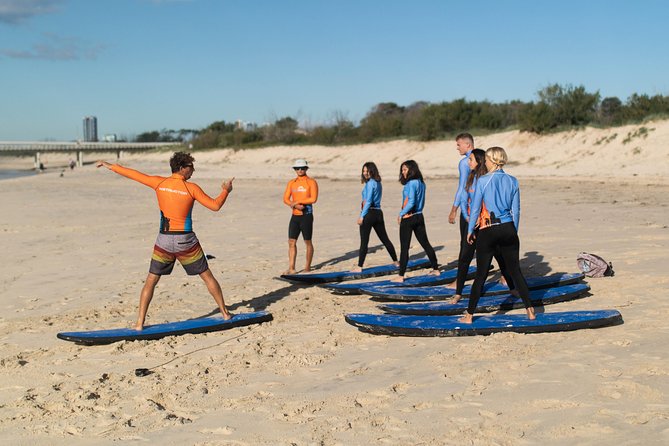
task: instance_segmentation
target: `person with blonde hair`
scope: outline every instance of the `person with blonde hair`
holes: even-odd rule
[[[519,254],[520,244],[517,231],[520,219],[520,192],[518,182],[516,178],[504,172],[503,167],[509,160],[506,151],[500,147],[491,147],[486,152],[485,162],[488,173],[480,177],[471,203],[467,237],[468,243],[473,244],[476,238],[477,273],[472,288],[466,313],[459,320],[464,323],[473,323],[473,318],[493,256],[497,253],[503,259],[506,271],[513,280],[513,284],[524,304],[529,319],[535,319],[534,309],[529,298],[528,286],[520,268]],[[474,232],[478,222],[478,233]]]
[[[456,148],[459,155],[463,157],[458,163],[458,185],[452,207],[448,218],[449,224],[455,224],[458,209],[463,198],[466,194],[466,183],[470,173],[469,158],[474,148],[474,137],[469,133],[461,133],[456,136]],[[465,216],[461,214],[460,225],[461,238],[463,242],[466,240],[466,227]]]

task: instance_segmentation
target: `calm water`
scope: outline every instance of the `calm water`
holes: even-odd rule
[[[35,175],[37,171],[31,170],[4,170],[0,169],[0,180],[1,180],[20,177],[24,176],[28,176]]]

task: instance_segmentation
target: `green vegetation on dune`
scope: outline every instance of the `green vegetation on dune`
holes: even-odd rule
[[[253,148],[280,144],[285,145],[315,144],[320,145],[354,144],[402,138],[426,141],[451,137],[462,131],[486,134],[507,129],[511,129],[542,134],[589,125],[600,127],[607,127],[643,122],[651,118],[669,117],[669,97],[660,95],[653,96],[634,94],[624,102],[616,97],[601,98],[599,92],[590,93],[582,86],[552,84],[537,92],[537,100],[532,102],[513,101],[501,103],[494,103],[487,101],[468,101],[464,98],[440,103],[416,102],[408,106],[401,106],[392,102],[379,103],[372,108],[357,126],[343,114],[337,113],[330,124],[303,129],[294,117],[283,117],[270,124],[261,126],[236,124],[218,120],[202,130],[169,130],[145,132],[137,137],[137,141],[188,141],[193,148]],[[648,135],[628,135],[629,139]],[[610,142],[602,140],[598,144]]]

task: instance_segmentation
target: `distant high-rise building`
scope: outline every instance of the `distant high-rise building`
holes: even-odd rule
[[[84,141],[89,142],[98,142],[97,129],[97,118],[94,116],[87,116],[83,118]]]

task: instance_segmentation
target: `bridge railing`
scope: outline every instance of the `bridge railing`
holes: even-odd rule
[[[173,142],[149,142],[143,143],[121,142],[47,142],[38,141],[36,142],[28,141],[0,141],[0,153],[5,154],[28,155],[33,155],[35,168],[39,169],[41,165],[40,157],[40,153],[45,152],[76,152],[77,165],[83,166],[83,152],[116,152],[118,160],[124,151],[132,152],[152,150],[183,145],[183,143]]]

